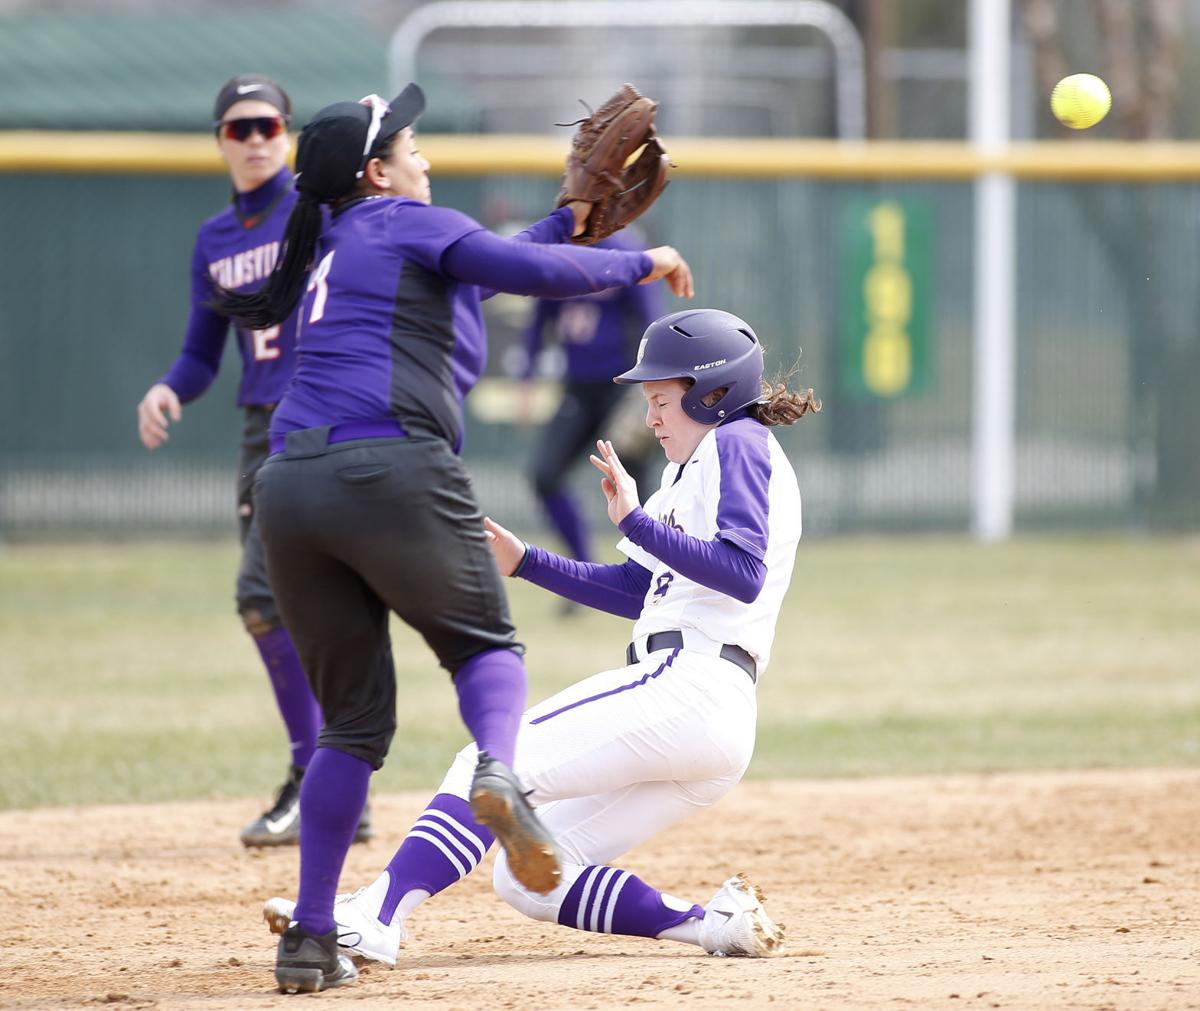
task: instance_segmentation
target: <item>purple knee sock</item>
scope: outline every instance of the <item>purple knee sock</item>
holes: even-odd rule
[[[321,713],[290,637],[284,627],[278,626],[263,634],[252,636],[267,670],[279,710],[289,737],[292,765],[305,768],[311,760],[322,721]]]
[[[473,736],[478,748],[512,767],[515,750],[515,741],[526,699],[526,674],[522,659],[511,649],[493,649],[476,655],[460,668],[454,678],[460,713],[464,723]]]
[[[315,751],[302,782],[300,796],[300,883],[294,917],[304,930],[312,934],[325,934],[334,928],[333,910],[339,877],[367,796],[372,767],[362,760],[337,750],[323,747]]]
[[[680,909],[683,904],[678,900],[664,901],[663,895],[629,872],[607,866],[588,866],[574,882],[559,910],[558,921],[561,925],[588,931],[656,938],[661,932],[690,918],[704,919],[704,908],[698,905]]]
[[[434,895],[466,876],[479,864],[494,840],[492,833],[474,820],[466,800],[451,794],[440,793],[435,796],[414,824],[388,865],[390,884],[379,915],[381,921],[390,924],[398,904],[405,894],[418,889]]]
[[[556,491],[543,497],[542,503],[552,523],[566,544],[572,557],[581,561],[591,561],[587,524],[580,509],[573,496],[565,491]]]

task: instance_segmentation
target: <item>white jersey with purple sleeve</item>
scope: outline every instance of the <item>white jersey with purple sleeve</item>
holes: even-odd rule
[[[653,632],[692,628],[716,642],[738,645],[755,657],[760,677],[769,660],[778,614],[790,581],[801,530],[801,499],[795,474],[783,450],[769,429],[751,417],[741,416],[707,433],[686,465],[667,465],[662,485],[641,507],[650,517],[700,540],[724,540],[762,561],[766,569],[765,581],[755,601],[744,603],[683,576],[625,537],[617,548],[652,574],[642,610],[633,631],[633,639]]]

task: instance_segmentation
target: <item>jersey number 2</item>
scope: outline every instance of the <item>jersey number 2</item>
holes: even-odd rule
[[[272,360],[280,357],[280,348],[273,342],[278,338],[280,331],[280,326],[276,325],[265,329],[251,331],[254,353],[254,357],[256,361]]]

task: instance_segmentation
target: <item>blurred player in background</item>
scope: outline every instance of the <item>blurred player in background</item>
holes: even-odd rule
[[[544,425],[533,455],[531,479],[535,494],[571,557],[585,561],[593,560],[587,521],[575,494],[569,488],[568,479],[575,464],[603,431],[607,433],[621,452],[628,471],[638,483],[645,485],[645,475],[655,450],[652,438],[639,438],[631,444],[619,441],[612,428],[613,416],[631,393],[611,380],[631,358],[643,331],[663,313],[661,284],[614,289],[569,300],[538,299],[524,339],[526,388],[523,403],[529,404],[528,380],[533,375],[545,335],[551,334],[565,356],[563,396],[553,416]],[[625,232],[597,242],[597,248],[638,248]]]
[[[246,74],[229,79],[218,91],[213,112],[217,146],[227,165],[234,191],[230,206],[203,224],[198,232],[192,257],[191,308],[182,350],[165,375],[149,389],[137,407],[139,438],[152,451],[168,440],[167,421],[181,421],[183,405],[200,397],[217,377],[230,322],[209,306],[215,283],[234,290],[255,290],[273,268],[286,222],[297,197],[287,163],[291,147],[288,131],[291,99],[278,83],[262,75]],[[237,609],[265,664],[291,746],[290,767],[272,807],[242,830],[241,839],[246,846],[272,846],[299,841],[299,784],[313,753],[321,723],[320,710],[280,616],[268,579],[251,493],[254,479],[267,454],[267,433],[271,415],[294,371],[295,357],[295,316],[262,330],[235,328],[243,372],[238,398],[245,415],[238,476],[238,510],[242,555],[236,583]],[[365,812],[356,832],[356,841],[370,838],[369,813]]]
[[[382,765],[396,729],[396,679],[388,627],[390,610],[421,634],[453,679],[461,716],[477,742],[466,794],[475,817],[497,834],[514,876],[532,891],[553,891],[561,871],[553,841],[534,815],[511,768],[526,691],[525,669],[502,584],[459,452],[463,435],[462,402],[481,374],[488,350],[480,303],[485,291],[560,297],[665,278],[677,295],[691,296],[691,271],[670,246],[637,253],[572,246],[566,241],[585,229],[591,205],[573,201],[513,239],[500,238],[460,212],[432,205],[427,162],[418,150],[412,125],[424,108],[424,95],[414,83],[389,103],[375,96],[325,107],[301,131],[296,159],[298,199],[283,234],[284,255],[257,294],[219,292],[220,310],[260,329],[300,314],[297,369],[270,426],[270,457],[260,471],[253,492],[273,587],[325,718],[301,791],[300,877],[295,916],[277,946],[275,977],[281,992],[316,991],[353,981],[354,964],[338,951],[334,906],[337,884],[373,771]]]
[[[494,887],[503,898],[527,916],[582,930],[666,939],[698,946],[713,955],[767,956],[779,952],[784,933],[767,915],[760,892],[740,874],[729,878],[705,907],[664,893],[609,863],[661,830],[720,799],[740,780],[752,756],[756,724],[756,682],[768,666],[778,612],[789,584],[801,529],[801,500],[793,469],[771,430],[821,408],[810,390],[798,393],[762,381],[763,357],[757,338],[746,322],[724,311],[705,309],[668,314],[647,329],[635,366],[617,377],[618,384],[641,384],[646,418],[668,460],[656,492],[640,507],[636,486],[608,441],[596,444],[609,517],[625,536],[617,547],[629,560],[610,565],[576,562],[524,543],[497,523],[484,521],[500,573],[519,576],[576,602],[636,620],[623,665],[588,678],[531,708],[523,718],[515,767],[564,856],[562,881],[549,895],[534,894],[515,879],[503,852],[494,863]],[[334,911],[343,946],[362,956],[394,965],[412,909],[474,870],[494,840],[467,804],[475,747],[467,746],[383,873],[369,886],[339,900]],[[275,933],[288,928],[294,904],[276,897],[263,910]]]

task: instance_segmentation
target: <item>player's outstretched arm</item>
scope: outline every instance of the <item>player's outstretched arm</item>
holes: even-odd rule
[[[486,516],[484,522],[485,534],[501,575],[507,577],[516,575],[576,603],[631,619],[639,615],[650,581],[650,572],[630,559],[622,565],[582,562],[564,557],[523,542],[510,531]]]
[[[179,398],[172,388],[162,383],[156,383],[146,393],[137,408],[138,430],[141,440],[148,450],[154,450],[169,439],[167,417],[176,422],[181,420],[182,410]]]

